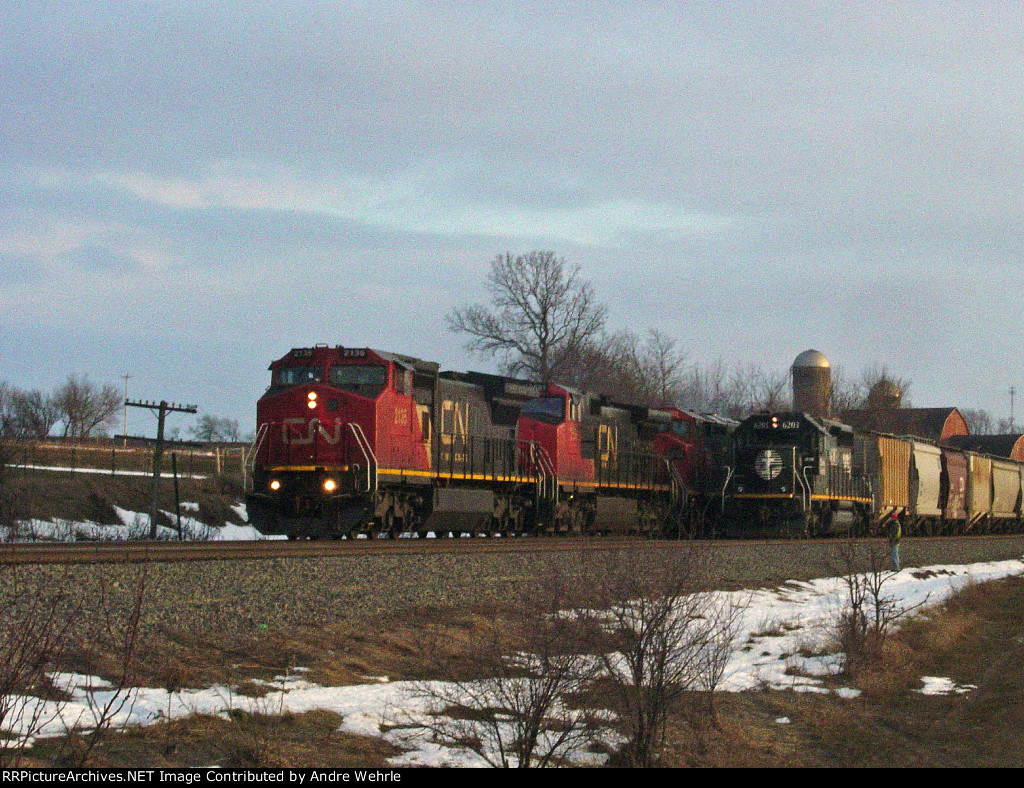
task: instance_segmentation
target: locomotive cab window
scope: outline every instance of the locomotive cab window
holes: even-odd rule
[[[280,367],[275,374],[275,384],[281,386],[289,386],[307,383],[317,383],[322,380],[323,370],[319,367],[303,366],[299,367]]]
[[[691,438],[691,426],[690,422],[679,420],[674,420],[669,428],[674,434],[682,438]]]
[[[412,372],[396,366],[394,369],[395,392],[401,395],[406,395],[410,394],[412,387]]]
[[[340,364],[331,366],[329,373],[329,384],[344,391],[368,398],[375,398],[383,392],[387,385],[388,376],[386,367],[375,365],[347,365]]]
[[[565,400],[561,397],[543,397],[532,400],[524,404],[521,411],[522,415],[545,422],[555,424],[561,423],[565,417]]]

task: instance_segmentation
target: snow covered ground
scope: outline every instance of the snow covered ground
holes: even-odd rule
[[[147,725],[164,718],[179,718],[198,713],[223,714],[234,708],[263,713],[301,712],[316,709],[331,710],[344,717],[340,731],[382,738],[405,750],[391,765],[484,766],[481,756],[464,749],[439,746],[414,724],[431,712],[431,700],[423,698],[423,685],[370,676],[358,686],[330,687],[313,684],[305,678],[301,667],[268,683],[269,693],[258,699],[237,694],[231,687],[219,686],[173,692],[151,688],[134,688],[116,718],[115,725]],[[733,602],[744,608],[733,644],[734,650],[719,691],[737,692],[761,687],[852,696],[857,693],[822,680],[838,672],[843,655],[829,652],[836,613],[843,608],[846,589],[843,579],[827,578],[806,582],[791,581],[778,588],[719,594],[723,602]],[[890,577],[884,587],[885,595],[906,609],[921,605],[937,605],[968,584],[1024,574],[1024,560],[906,569]],[[28,720],[37,709],[47,721],[39,735],[56,735],[68,727],[93,725],[96,710],[109,701],[111,690],[96,678],[63,672],[54,678],[72,694],[72,701],[62,706],[28,697],[19,699]],[[922,677],[921,693],[969,693],[972,688],[941,677]]]
[[[137,539],[149,539],[150,514],[126,510],[115,506],[115,510],[121,522],[117,525],[99,524],[91,521],[47,520],[32,519],[21,521],[15,531],[0,525],[0,542],[25,541],[121,541]],[[215,525],[203,523],[195,516],[200,506],[194,502],[181,502],[180,507],[183,538],[190,541],[221,541],[275,539],[284,539],[284,536],[266,536],[251,526],[226,523]],[[177,540],[179,536],[176,529],[158,525],[156,538],[166,540]],[[242,522],[248,521],[245,505],[240,503],[232,507]],[[161,510],[173,523],[178,519],[174,512]]]
[[[152,477],[152,472],[145,470],[113,470],[106,468],[76,467],[10,463],[8,467],[13,469],[30,470],[109,476]],[[183,473],[178,473],[176,478],[201,480],[209,478],[205,475]],[[160,479],[173,479],[176,475],[172,472],[161,472]]]

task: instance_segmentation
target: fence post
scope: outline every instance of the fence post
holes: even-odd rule
[[[176,453],[172,451],[171,455],[174,486],[175,506],[176,519],[177,523],[178,537],[179,541],[183,541],[184,537],[181,523],[180,508],[180,501],[178,475]]]
[[[111,475],[114,476],[116,475],[116,451],[113,445],[111,447]]]

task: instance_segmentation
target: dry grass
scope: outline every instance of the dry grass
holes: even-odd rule
[[[1018,767],[1024,765],[1020,736],[1024,719],[1024,579],[1014,578],[971,588],[947,604],[909,621],[887,644],[879,660],[861,669],[854,684],[863,694],[847,701],[837,696],[768,691],[724,697],[719,704],[719,726],[712,730],[696,730],[683,719],[676,719],[674,742],[662,762],[667,766],[844,766],[848,767],[989,766]],[[977,685],[977,689],[964,695],[924,696],[917,692],[922,675],[944,676],[960,683]],[[788,717],[788,725],[775,722]]]
[[[224,716],[195,715],[188,718],[125,731],[105,742],[105,746],[94,755],[89,765],[99,767],[145,766],[150,767],[196,767],[213,766],[243,768],[326,767],[385,767],[387,758],[398,754],[395,749],[381,740],[338,733],[341,717],[331,712],[314,711],[301,714],[271,715],[234,712]],[[54,741],[38,748],[33,754],[36,765],[61,764],[61,748]]]
[[[1020,578],[969,588],[962,596],[905,624],[886,644],[881,660],[860,670],[855,683],[863,694],[856,698],[771,691],[719,696],[713,721],[684,705],[669,721],[667,746],[660,763],[665,766],[759,767],[884,766],[1023,766],[1024,754],[1019,733],[1024,727],[1024,581]],[[502,627],[502,610],[421,610],[405,615],[314,629],[267,630],[229,641],[169,632],[142,648],[137,672],[145,685],[181,688],[231,684],[236,694],[259,698],[267,692],[255,679],[270,680],[302,665],[309,680],[328,685],[364,683],[367,677],[387,675],[393,679],[427,678],[425,651],[445,643],[445,656],[458,672],[473,640]],[[269,706],[256,715],[237,711],[225,717],[195,716],[107,737],[92,755],[96,766],[314,766],[381,767],[396,751],[383,741],[338,733],[339,717],[331,713],[281,714]],[[936,675],[979,686],[976,691],[960,696],[928,697],[915,692],[921,675]],[[56,753],[74,751],[74,744],[49,742],[30,754],[37,764],[53,763]],[[104,662],[96,658],[87,667],[103,674]]]

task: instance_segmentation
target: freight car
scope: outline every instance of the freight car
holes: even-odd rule
[[[845,424],[800,413],[765,414],[753,416],[741,423],[734,434],[733,473],[729,487],[727,506],[735,532],[747,534],[762,532],[790,534],[880,533],[887,518],[894,516],[900,520],[905,534],[948,534],[1020,530],[1024,484],[1024,462],[993,457],[914,437],[855,431]]]
[[[689,528],[699,507],[706,507],[706,485],[720,476],[723,425],[684,412],[613,403],[590,394],[555,385],[544,388],[532,382],[475,372],[442,372],[436,363],[374,349],[320,346],[294,349],[270,365],[271,384],[257,405],[257,439],[251,454],[251,489],[247,496],[250,520],[261,532],[299,538],[470,532],[490,534],[632,532],[652,535]]]

